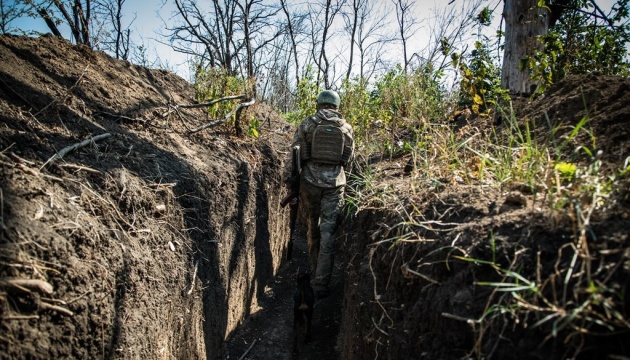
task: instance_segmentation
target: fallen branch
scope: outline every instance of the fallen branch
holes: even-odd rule
[[[245,107],[251,106],[255,103],[255,99],[251,99],[250,101],[239,104],[236,108],[226,115],[224,118],[216,120],[210,123],[201,126],[197,128],[193,129],[189,131],[189,134],[195,133],[205,129],[216,125],[224,122],[228,119],[234,114],[241,109]]]
[[[58,159],[62,158],[68,153],[79,148],[84,147],[93,143],[100,140],[110,137],[112,135],[109,133],[103,133],[105,134],[98,135],[91,138],[83,141],[79,143],[66,147],[61,150],[45,162],[40,168],[40,170],[50,163]]]
[[[45,281],[36,279],[0,279],[0,286],[5,287],[11,287],[19,289],[26,292],[35,291],[47,294],[53,294],[53,286],[49,283]]]
[[[231,100],[246,99],[248,95],[242,94],[243,95],[228,96],[210,101],[211,102],[196,104],[180,104],[172,106],[170,108],[166,113],[162,114],[162,117],[165,117],[181,108],[193,108],[208,107],[220,102]]]

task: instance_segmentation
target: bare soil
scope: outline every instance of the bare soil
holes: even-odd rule
[[[282,255],[288,234],[288,219],[279,206],[282,150],[290,137],[286,124],[261,104],[246,110],[244,117],[257,115],[263,122],[259,139],[240,139],[234,136],[234,124],[222,124],[191,135],[187,130],[211,122],[203,108],[180,109],[164,115],[176,105],[195,103],[195,91],[187,82],[171,73],[146,69],[52,37],[33,38],[0,36],[0,179],[1,227],[0,358],[223,358],[224,342],[264,295],[266,285],[282,265]],[[67,153],[63,158],[54,158],[61,150],[106,133],[111,135]],[[19,280],[39,280],[46,291],[19,286]]]
[[[550,209],[549,191],[516,183],[500,188],[489,187],[479,179],[467,175],[423,178],[408,169],[412,159],[408,155],[389,161],[373,160],[370,165],[379,191],[367,202],[347,230],[352,258],[347,266],[341,338],[341,359],[608,359],[627,358],[630,353],[627,343],[630,327],[626,321],[630,312],[630,181],[627,176],[618,179],[618,187],[590,217],[587,225],[583,226],[586,217],[580,207],[590,199],[576,198],[562,208]],[[562,160],[591,165],[595,159],[577,146],[584,144],[601,163],[601,172],[611,176],[628,165],[626,160],[630,154],[630,79],[591,74],[567,79],[555,86],[542,98],[515,103],[516,116],[523,131],[527,122],[539,139],[554,148],[566,141],[583,118],[588,117],[585,127],[567,144]],[[500,135],[513,130],[507,120],[475,119],[453,124],[455,136],[464,139],[489,129]],[[511,283],[525,285],[514,273],[535,284],[549,304],[527,291],[503,292],[482,283]],[[397,209],[384,207],[378,196],[398,196],[401,204]],[[586,276],[590,276],[593,292],[604,285],[611,291],[592,301]],[[612,308],[625,320],[612,326]],[[589,256],[578,255],[581,244],[588,244]],[[521,295],[520,307],[508,301],[514,294]],[[550,128],[556,130],[555,139],[549,139]],[[553,321],[565,315],[567,322]],[[601,323],[591,321],[601,315]]]
[[[278,206],[282,191],[280,175],[292,129],[262,103],[245,110],[242,128],[252,116],[261,120],[260,138],[237,138],[232,121],[190,135],[189,129],[211,122],[203,108],[173,110],[173,105],[195,103],[195,90],[184,80],[168,72],[142,68],[58,39],[2,36],[0,46],[0,359],[88,358],[183,359],[253,359],[291,359],[294,275],[308,263],[301,227],[293,260],[287,262],[284,254],[288,235],[288,212]],[[491,322],[476,322],[495,304],[502,304],[508,294],[496,292],[478,282],[504,280],[491,266],[459,260],[463,257],[492,261],[532,279],[548,279],[539,285],[548,297],[562,293],[566,264],[590,262],[599,282],[617,290],[615,307],[627,318],[629,305],[630,239],[630,191],[628,178],[620,179],[625,187],[610,195],[607,205],[593,214],[586,234],[593,259],[572,259],[569,245],[576,234],[575,209],[551,211],[542,191],[520,187],[491,188],[478,181],[448,178],[420,179],[405,169],[409,156],[373,159],[377,187],[386,187],[399,196],[405,209],[421,209],[418,228],[400,227],[401,209],[388,209],[376,201],[345,221],[338,235],[338,249],[331,296],[316,303],[312,342],[300,345],[299,359],[461,359],[465,358],[564,359],[576,354],[585,359],[628,358],[627,328],[608,330],[589,326],[581,332],[569,327],[549,339],[551,321],[533,329],[534,316],[495,312]],[[559,129],[556,138],[561,139],[588,113],[590,137],[583,131],[570,145],[589,143],[595,138],[604,169],[618,169],[630,154],[630,80],[596,74],[565,80],[543,98],[517,105],[517,112],[543,134],[551,126]],[[506,123],[474,120],[453,126],[459,137],[494,126],[506,129]],[[55,157],[61,150],[106,133],[110,135]],[[388,240],[411,230],[417,237],[394,244]],[[568,297],[576,303],[585,295],[569,293]],[[583,153],[571,161],[591,162]],[[579,273],[566,283],[573,286],[581,278]],[[36,280],[39,287],[25,284],[21,280]]]

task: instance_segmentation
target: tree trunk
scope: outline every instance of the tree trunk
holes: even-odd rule
[[[508,89],[510,93],[526,95],[533,93],[537,84],[530,79],[529,70],[526,65],[527,59],[542,47],[536,37],[547,34],[549,18],[548,10],[537,6],[538,0],[504,0],[503,16],[506,24],[505,41],[501,85],[504,89]]]

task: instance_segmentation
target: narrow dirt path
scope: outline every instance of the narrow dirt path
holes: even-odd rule
[[[332,293],[328,298],[317,300],[314,309],[312,332],[312,339],[307,345],[303,342],[304,328],[300,331],[299,353],[296,357],[292,355],[293,325],[293,295],[295,288],[295,276],[300,269],[306,269],[308,265],[308,258],[306,242],[303,231],[299,231],[294,248],[293,259],[282,268],[272,283],[268,284],[263,298],[259,300],[260,308],[252,314],[249,319],[244,320],[228,341],[226,348],[226,359],[240,359],[247,352],[243,359],[260,360],[306,359],[321,360],[338,359],[338,352],[336,347],[341,318],[343,283],[343,271],[342,256],[337,256],[332,279],[331,287]]]

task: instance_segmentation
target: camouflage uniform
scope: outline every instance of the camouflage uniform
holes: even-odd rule
[[[302,168],[300,183],[300,209],[307,226],[307,238],[312,272],[315,276],[313,284],[316,291],[327,293],[333,267],[334,232],[341,218],[341,210],[343,203],[344,187],[346,183],[345,167],[347,167],[353,152],[353,134],[351,126],[342,118],[340,113],[332,109],[320,109],[315,115],[307,118],[301,123],[295,134],[292,146],[300,144]],[[344,149],[342,158],[344,162],[340,161],[336,164],[330,163],[321,163],[311,159],[310,149],[312,148],[313,133],[318,124],[325,125],[332,125],[340,129],[344,137]]]

